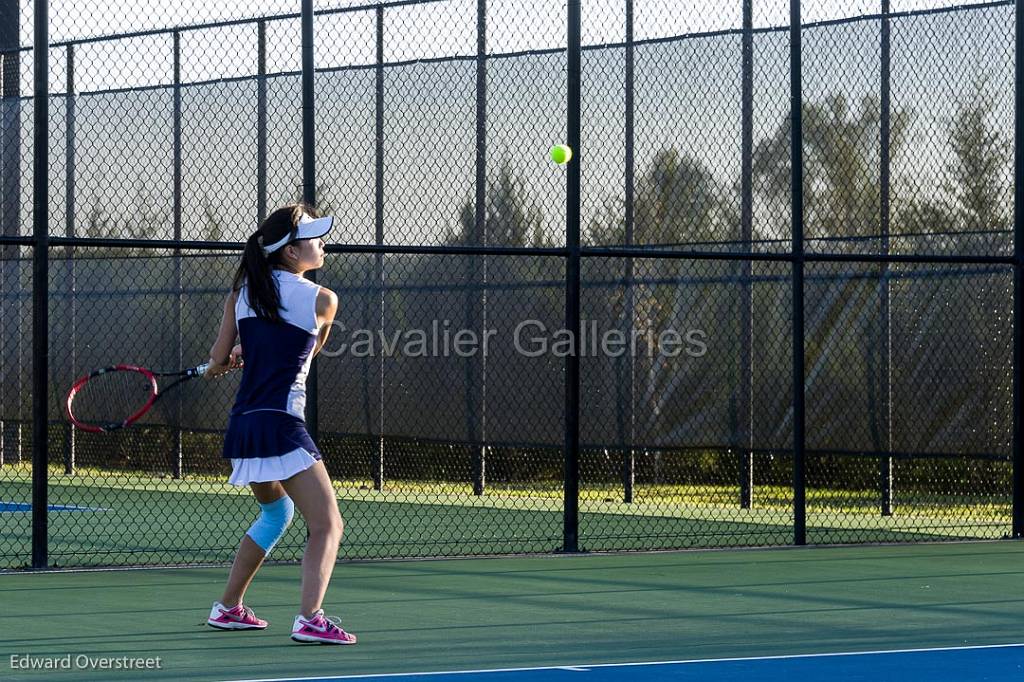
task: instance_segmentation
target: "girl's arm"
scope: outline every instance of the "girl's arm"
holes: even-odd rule
[[[236,345],[237,329],[234,310],[238,292],[232,291],[225,299],[224,308],[217,338],[210,350],[210,365],[204,376],[208,378],[215,378],[240,365],[242,349],[240,345]]]
[[[335,293],[328,289],[321,287],[317,297],[316,306],[317,320],[321,325],[317,340],[313,350],[314,357],[318,354],[326,342],[337,311],[338,299]]]

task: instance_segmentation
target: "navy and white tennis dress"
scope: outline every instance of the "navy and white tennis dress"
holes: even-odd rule
[[[319,286],[297,274],[275,269],[273,275],[279,288],[282,323],[258,318],[249,304],[247,286],[240,289],[235,306],[235,316],[244,356],[241,382],[230,416],[222,455],[232,461],[231,485],[243,486],[253,482],[278,481],[286,479],[312,466],[322,456],[305,427],[306,380],[320,326],[317,320],[316,305]]]

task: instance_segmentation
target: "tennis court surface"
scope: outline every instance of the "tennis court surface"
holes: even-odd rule
[[[419,678],[490,682],[498,680],[646,680],[677,679],[1004,680],[1024,677],[1024,544],[991,542],[917,545],[342,563],[337,569],[326,603],[361,640],[355,647],[303,646],[287,639],[298,593],[299,566],[271,564],[260,571],[246,601],[272,624],[263,632],[219,632],[204,625],[210,603],[220,595],[226,568],[202,568],[0,574],[0,677],[6,680],[310,680],[386,675],[395,680]],[[79,661],[126,658],[160,658],[159,670],[76,670]],[[70,670],[25,670],[23,664],[72,655]]]

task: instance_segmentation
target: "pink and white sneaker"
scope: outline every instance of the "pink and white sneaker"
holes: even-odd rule
[[[268,622],[255,616],[252,610],[242,604],[230,609],[218,602],[214,602],[207,623],[214,628],[226,630],[239,630],[264,629],[268,626]]]
[[[325,616],[321,608],[309,620],[300,615],[296,616],[291,634],[291,638],[297,642],[348,645],[356,643],[357,639],[355,635],[346,632],[339,627],[340,619]]]

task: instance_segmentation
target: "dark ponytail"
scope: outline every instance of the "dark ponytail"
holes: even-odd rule
[[[248,238],[241,261],[234,276],[232,289],[237,292],[243,285],[247,287],[249,305],[258,317],[281,323],[280,307],[281,308],[280,296],[273,271],[281,262],[284,246],[269,254],[264,253],[264,246],[276,243],[286,236],[290,234],[289,245],[296,239],[299,218],[305,213],[315,217],[315,210],[304,204],[293,204],[276,209],[264,220],[259,229]]]

